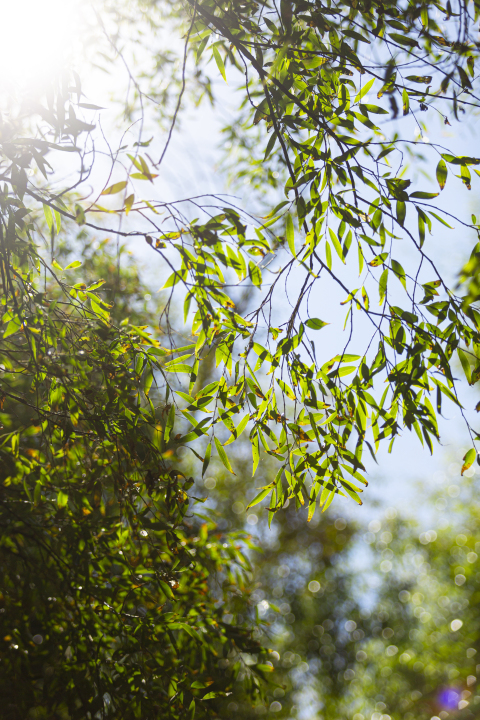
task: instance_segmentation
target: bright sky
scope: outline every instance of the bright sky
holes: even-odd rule
[[[0,32],[0,64],[1,70],[0,83],[3,88],[14,89],[32,86],[51,74],[62,70],[74,51],[79,39],[81,23],[80,12],[81,0],[13,0],[2,4],[2,22]]]

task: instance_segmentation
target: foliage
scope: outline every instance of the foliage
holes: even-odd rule
[[[36,271],[46,267],[30,239],[30,228],[23,224],[23,232],[9,253],[7,228],[2,249],[3,303],[1,445],[0,566],[2,575],[0,610],[2,716],[8,718],[43,717],[87,718],[112,716],[125,718],[211,716],[216,696],[228,693],[230,681],[218,675],[217,662],[223,652],[259,651],[248,624],[229,626],[222,621],[223,607],[242,608],[248,562],[244,554],[245,539],[242,533],[221,534],[210,520],[193,516],[187,492],[194,482],[178,468],[179,461],[161,431],[168,424],[168,406],[151,385],[151,366],[166,352],[152,336],[127,320],[146,318],[138,299],[144,292],[133,265],[115,275],[115,257],[81,237],[84,266],[80,271],[76,260],[63,271],[59,262],[70,253],[68,246],[60,249],[50,281],[43,285]],[[112,282],[95,279],[113,263]],[[257,673],[254,666],[244,680],[251,689]],[[116,292],[123,293],[118,307],[106,301]],[[118,310],[124,320],[116,326]]]
[[[170,138],[157,163],[142,146],[128,153],[128,178],[104,188],[103,194],[125,194],[119,214],[128,213],[131,225],[148,215],[151,230],[144,237],[170,273],[163,287],[167,296],[166,314],[175,300],[184,304],[185,323],[190,323],[195,345],[177,362],[162,362],[164,381],[176,391],[176,412],[192,424],[180,442],[190,443],[201,437],[232,473],[226,445],[247,429],[252,449],[254,475],[263,451],[279,461],[278,472],[261,491],[257,499],[269,498],[271,516],[290,498],[309,507],[310,519],[319,505],[325,510],[338,493],[359,502],[365,481],[365,450],[374,455],[382,442],[392,446],[403,427],[413,430],[430,451],[439,435],[438,417],[446,400],[461,406],[451,365],[459,357],[468,383],[477,383],[480,317],[469,295],[464,296],[439,273],[436,255],[427,236],[450,224],[456,209],[447,202],[433,203],[456,172],[460,186],[470,189],[478,158],[458,155],[436,143],[424,144],[425,126],[418,114],[430,111],[449,124],[477,108],[475,65],[479,45],[473,33],[479,4],[464,6],[362,2],[351,5],[282,2],[280,8],[247,3],[192,2],[185,20],[185,53],[182,74],[191,67],[191,53],[201,72],[214,74],[235,84],[242,91],[242,120],[228,128],[232,166],[238,176],[268,187],[268,212],[258,218],[227,201],[197,198],[192,203],[198,217],[193,220],[187,202],[172,204],[133,194],[139,180],[154,182]],[[309,302],[322,290],[341,291],[348,337],[333,356],[316,348],[317,333],[328,324],[328,318],[310,314]],[[436,189],[417,185],[402,157],[436,164]],[[201,364],[213,354],[222,374],[206,385],[196,383]],[[246,313],[236,309],[238,289],[249,285],[262,293]],[[404,140],[400,132],[388,131],[393,119],[407,131],[415,122],[421,133],[418,141]],[[291,277],[292,311],[278,317],[277,308]],[[478,236],[477,220],[458,219],[460,224]],[[278,203],[278,183],[282,183],[286,199]],[[176,385],[178,376],[187,376],[180,391]],[[464,469],[477,455],[473,447]],[[352,283],[352,264],[360,277]],[[283,264],[272,269],[277,256]],[[172,126],[181,103],[183,85]],[[467,422],[473,441],[477,436]]]
[[[172,120],[166,144],[156,161],[140,127],[136,141],[109,148],[111,166],[102,189],[82,194],[94,174],[97,107],[83,101],[81,77],[66,70],[35,97],[12,104],[9,118],[0,118],[0,264],[2,325],[0,398],[2,403],[0,545],[3,639],[1,684],[6,717],[186,717],[214,715],[240,676],[250,702],[272,664],[264,663],[254,619],[244,608],[247,537],[242,533],[224,535],[208,518],[192,517],[194,477],[182,470],[182,452],[190,449],[206,476],[212,456],[233,477],[238,470],[237,441],[248,436],[255,472],[268,455],[269,462],[250,506],[269,499],[269,519],[289,502],[313,520],[318,504],[325,510],[338,494],[356,499],[366,483],[364,454],[396,439],[403,426],[413,430],[431,450],[444,397],[459,405],[452,365],[457,355],[470,385],[478,381],[480,330],[475,274],[480,244],[465,269],[466,297],[441,278],[426,239],[436,221],[450,228],[449,203],[430,204],[440,193],[416,187],[400,164],[406,147],[416,145],[389,131],[380,118],[396,119],[402,102],[404,122],[429,109],[453,120],[477,107],[475,66],[479,45],[472,35],[479,4],[433,5],[445,17],[441,27],[427,5],[359,0],[346,6],[304,1],[275,5],[187,0],[186,8],[164,5],[175,29],[182,25],[183,52],[177,102],[161,91],[152,100],[167,103]],[[243,89],[243,119],[230,139],[239,171],[254,178],[259,166],[272,192],[281,181],[286,199],[275,198],[261,218],[235,206],[229,198],[190,198],[176,202],[160,201],[153,190],[189,82],[194,93],[211,95],[212,78],[231,79]],[[80,261],[78,246],[62,247],[77,226],[83,230],[78,243],[90,244],[93,236],[145,239],[161,269],[168,269],[156,332],[134,272],[101,255],[101,245]],[[329,318],[307,305],[319,286],[341,288],[350,338],[332,358],[315,346],[316,332],[325,333]],[[433,142],[426,150],[437,158],[436,182],[443,195],[450,169],[469,190],[478,158],[458,156]],[[133,119],[148,97],[130,74],[135,93],[126,115]],[[292,302],[291,316],[278,318],[277,307],[286,290]],[[322,531],[333,554],[339,542],[328,525]],[[312,618],[331,611],[331,597],[317,610],[305,605]],[[351,284],[353,248],[357,250],[359,281]],[[465,455],[462,473],[476,460],[474,447]],[[400,237],[409,240],[411,255],[401,258]],[[351,647],[346,647],[341,666],[354,663]],[[477,220],[457,220],[478,235]],[[348,606],[346,586],[336,582],[335,588]],[[372,45],[374,61],[361,55],[365,44]],[[141,3],[143,20],[149,17],[148,3]],[[157,61],[173,66],[169,52]],[[379,104],[370,102],[366,93],[376,93]],[[111,33],[112,51],[122,53]],[[106,268],[107,284],[95,270]],[[372,287],[381,302],[374,310]],[[359,317],[373,330],[368,338]]]

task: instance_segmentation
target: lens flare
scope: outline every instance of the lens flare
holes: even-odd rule
[[[444,710],[455,710],[458,708],[458,704],[461,698],[461,694],[459,690],[452,688],[445,688],[439,693],[438,697],[438,701]]]
[[[62,71],[72,59],[79,38],[80,26],[80,0],[14,0],[4,4],[2,8],[2,22],[0,32],[0,88],[14,90],[29,88]]]

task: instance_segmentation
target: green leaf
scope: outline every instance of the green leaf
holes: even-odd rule
[[[185,281],[188,273],[188,268],[181,268],[180,270],[173,273],[169,277],[162,288],[160,290],[166,289],[170,287],[174,287],[177,283],[181,281]]]
[[[287,242],[290,250],[293,256],[296,257],[294,239],[294,227],[293,220],[291,214],[287,214],[286,219],[286,224],[285,229]]]
[[[431,84],[432,80],[432,76],[421,76],[411,75],[406,77],[406,80],[417,83],[422,84],[428,85]]]
[[[65,267],[65,270],[75,269],[81,266],[82,264],[82,262],[77,260],[78,261],[74,261]]]
[[[75,206],[75,220],[78,225],[83,225],[86,223],[86,219],[85,212],[81,205],[77,204]]]
[[[60,232],[61,228],[61,214],[56,210],[54,210],[54,212],[56,223],[56,228],[57,234]]]
[[[272,484],[268,486],[268,487],[261,490],[261,492],[256,495],[246,508],[247,510],[256,505],[269,495],[272,491],[274,485],[272,482]]]
[[[346,263],[342,247],[336,235],[331,228],[329,228],[329,232],[330,238],[332,242],[338,255],[344,264]]]
[[[188,368],[187,372],[190,372],[191,368],[190,365],[186,365],[182,362],[191,358],[193,353],[187,353],[184,355],[180,355],[172,360],[168,360],[163,367],[167,372],[175,371],[180,366]]]
[[[254,285],[260,289],[262,282],[262,274],[260,268],[251,261],[249,263],[249,275],[251,280]]]
[[[146,374],[144,381],[144,392],[146,396],[148,396],[153,382],[154,378],[153,372],[149,369]]]
[[[385,268],[380,278],[379,285],[379,304],[382,305],[387,290],[388,274],[388,268]]]
[[[213,45],[212,50],[217,66],[225,82],[227,82],[224,62],[216,45]]]
[[[386,259],[388,256],[388,252],[383,252],[375,257],[373,260],[367,264],[373,267],[376,267],[384,263]]]
[[[407,289],[406,284],[406,276],[405,271],[400,263],[392,258],[391,263],[392,270],[399,279],[403,286],[405,290]]]
[[[212,446],[211,442],[209,442],[205,451],[205,452],[202,469],[202,477],[204,476],[208,468],[210,462]]]
[[[247,425],[250,418],[248,413],[241,421],[231,436],[223,445],[226,446],[233,442],[240,437]]]
[[[354,103],[358,103],[369,91],[372,88],[375,81],[375,78],[373,78],[367,82],[361,89],[358,93],[355,98]]]
[[[428,30],[429,24],[428,8],[426,4],[421,5],[421,18],[422,24],[425,30]]]
[[[421,247],[423,246],[425,239],[425,217],[423,212],[417,206],[418,220],[418,227],[420,246]]]
[[[418,47],[417,41],[412,38],[408,36],[397,33],[389,33],[389,37],[395,42],[401,45],[411,48]]]
[[[328,325],[330,323],[327,323],[318,318],[311,318],[305,322],[305,325],[309,328],[313,330],[319,330]]]
[[[43,204],[44,215],[50,232],[51,232],[51,234],[54,229],[54,225],[53,214],[51,209],[49,205],[45,204]]]
[[[471,466],[474,462],[477,456],[477,454],[475,448],[471,448],[465,455],[463,459],[463,465],[461,470],[461,474],[463,477],[464,472],[471,467]]]
[[[327,59],[318,56],[313,58],[303,60],[302,63],[304,67],[310,70],[319,67],[325,63]],[[364,37],[362,37],[363,42],[367,42]]]
[[[281,389],[287,396],[290,400],[295,401],[295,395],[292,390],[282,379],[278,378],[277,377],[277,382]]]
[[[327,266],[331,271],[332,265],[332,258],[330,244],[326,240],[325,249]]]
[[[375,114],[388,114],[388,111],[383,108],[380,108],[382,107],[371,104],[360,104],[359,106],[363,114],[367,117],[369,112]]]
[[[222,444],[217,437],[214,437],[215,443],[219,456],[222,462],[225,467],[230,473],[235,474],[232,468],[226,452]]]
[[[92,291],[102,286],[106,281],[102,279],[100,279],[88,287],[88,291]]]
[[[340,481],[343,489],[357,504],[362,505],[364,505],[362,501],[358,496],[357,492],[350,487],[347,483],[341,480]]]
[[[409,112],[410,105],[409,104],[409,97],[408,93],[405,88],[404,88],[402,92],[403,110],[403,115],[406,116]]]
[[[465,166],[472,165],[476,165],[480,164],[480,159],[468,156],[455,156],[448,153],[442,153],[442,158],[447,162],[456,165],[461,165]]]
[[[370,309],[369,308],[369,297],[367,292],[363,286],[361,292],[362,292],[362,296],[366,310]]]
[[[267,664],[257,664],[256,667],[256,669],[262,672],[272,672],[275,670],[274,669],[273,665]]]
[[[453,227],[449,225],[446,221],[437,214],[435,212],[428,210],[429,214],[432,216],[442,224],[450,229],[454,229]]]
[[[68,502],[68,494],[62,491],[59,491],[57,495],[57,504],[59,509],[61,509],[67,506]]]
[[[157,178],[159,174],[153,174],[149,172],[148,173],[144,173],[138,172],[139,173],[134,173],[130,174],[130,177],[134,179],[142,180],[146,180],[152,182],[153,182],[153,179]]]
[[[441,190],[443,190],[445,186],[448,172],[447,166],[445,162],[442,157],[439,162],[436,169],[436,178]]]
[[[41,496],[42,484],[39,480],[35,485],[34,494],[34,501],[37,506],[41,500]]]
[[[436,197],[438,197],[439,193],[434,193],[419,191],[418,191],[411,193],[410,198],[421,199],[432,199]]]
[[[465,352],[461,348],[457,348],[457,353],[461,363],[466,378],[469,384],[472,384],[472,380],[470,364],[467,356]]]
[[[14,334],[18,331],[23,327],[23,323],[20,319],[16,317],[11,320],[8,324],[3,335],[3,339],[7,339],[10,336]]]
[[[162,580],[158,580],[158,582],[166,597],[172,600],[175,598],[174,594],[172,590],[172,589],[168,583]]]
[[[135,195],[131,194],[126,197],[124,205],[126,215],[128,215],[133,205],[135,200]]]
[[[122,181],[115,183],[108,187],[104,190],[102,191],[101,195],[111,195],[119,193],[127,187],[128,181]]]
[[[164,442],[167,443],[169,442],[170,436],[174,426],[175,420],[175,406],[172,404],[170,408],[165,427],[164,434]]]
[[[266,147],[264,158],[264,162],[267,160],[271,153],[275,145],[277,138],[276,132],[272,132]]]
[[[203,696],[202,700],[205,700],[212,699],[218,696],[218,693],[214,692],[209,692],[211,693],[208,693],[204,696]]]

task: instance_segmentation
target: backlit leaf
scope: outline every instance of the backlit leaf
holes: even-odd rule
[[[463,477],[464,472],[470,468],[474,462],[477,456],[476,450],[472,447],[465,455],[463,459],[463,464],[461,470],[461,474]]]
[[[116,194],[120,192],[125,189],[128,183],[127,181],[121,181],[116,183],[115,183],[103,190],[101,194],[104,195],[111,195]]]
[[[226,452],[222,444],[216,436],[215,439],[215,445],[217,449],[219,456],[223,464],[227,470],[231,473],[235,475],[229,460]]]
[[[329,324],[323,321],[318,318],[309,318],[305,323],[305,325],[309,328],[313,330],[319,330]]]
[[[442,157],[439,162],[436,169],[436,177],[441,190],[443,190],[445,186],[448,173],[448,170],[445,162]]]

